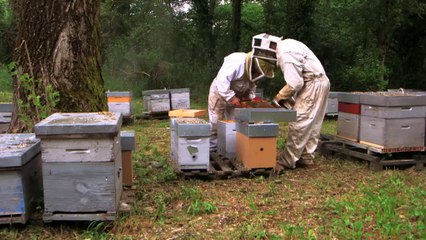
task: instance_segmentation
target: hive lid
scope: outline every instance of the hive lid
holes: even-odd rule
[[[296,120],[296,111],[282,108],[235,108],[235,118],[237,121],[248,122],[291,122]]]
[[[130,91],[116,91],[112,92],[106,92],[107,97],[132,97],[132,92]]]
[[[122,123],[122,117],[121,113],[117,112],[91,112],[87,113],[55,113],[35,125],[35,135],[49,135],[72,134],[101,134],[118,133],[121,127]]]
[[[352,103],[359,104],[360,102],[360,95],[363,93],[359,92],[339,92],[337,95],[338,100],[339,102]]]
[[[36,155],[41,152],[41,147],[40,140],[36,138],[35,134],[31,133],[32,134],[0,134],[0,167],[19,167],[24,165]]]
[[[170,89],[170,93],[184,93],[188,92],[189,94],[190,90],[189,88],[179,88],[177,89]]]
[[[172,110],[168,112],[169,117],[176,117],[180,118],[185,117],[202,117],[206,115],[206,110],[200,109],[178,109],[176,110]]]
[[[146,90],[142,92],[143,96],[151,95],[160,94],[169,94],[170,92],[170,90],[166,89],[159,89],[155,90]]]
[[[426,94],[419,92],[408,92],[404,93],[396,92],[389,92],[383,91],[385,92],[366,92],[360,96],[360,103],[362,104],[378,106],[387,106],[385,107],[394,106],[426,106]]]
[[[129,131],[120,131],[121,147],[122,150],[134,150],[135,148],[135,131],[131,130],[127,130]]]

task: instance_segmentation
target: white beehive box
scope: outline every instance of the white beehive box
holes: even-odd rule
[[[172,121],[173,129],[171,139],[172,145],[172,152],[174,152],[174,156],[172,156],[177,163],[180,170],[194,169],[209,170],[209,156],[210,142],[209,144],[210,136],[210,125],[205,120],[196,118],[174,118]]]
[[[40,141],[36,139],[34,134],[0,134],[0,224],[22,223],[26,223],[30,216],[36,210],[37,204],[41,202],[42,192],[41,153]]]
[[[0,133],[5,133],[9,127],[11,121],[12,113],[12,103],[0,103]]]
[[[349,113],[343,112],[339,112],[338,118],[337,135],[338,136],[352,141],[357,142],[359,141],[360,119],[360,115],[356,114]]]
[[[111,112],[117,112],[121,113],[124,117],[131,117],[133,112],[132,107],[132,92],[128,91],[120,91],[122,92],[116,91],[118,92],[107,92],[108,106],[108,111]]]
[[[171,110],[182,109],[189,109],[190,107],[190,92],[189,88],[183,88],[179,89],[170,89]]]
[[[42,149],[42,160],[44,195],[44,208],[43,221],[67,220],[86,220],[90,221],[101,220],[115,220],[117,213],[122,191],[122,160],[120,138],[119,133],[122,122],[122,117],[120,113],[56,113],[36,124],[35,129],[36,136],[41,139]]]

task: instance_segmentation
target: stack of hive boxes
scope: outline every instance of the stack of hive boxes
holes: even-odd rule
[[[43,176],[44,210],[43,221],[70,220],[115,220],[122,192],[122,160],[120,138],[119,134],[122,123],[121,113],[55,113],[35,125],[35,135],[41,140],[42,150],[42,164]]]
[[[9,127],[11,121],[12,111],[12,103],[0,103],[0,133],[5,133]]]
[[[167,89],[149,90],[143,91],[143,95],[144,107],[146,111],[150,114],[159,114],[166,113],[171,110],[184,109],[190,109],[190,92],[189,88],[180,88],[178,89]]]
[[[352,93],[339,93],[338,96],[339,101],[338,105],[339,111],[337,135],[342,138],[377,148],[385,152],[422,151],[424,150],[426,106],[426,95],[421,93],[412,92],[408,93],[386,92],[356,92]]]
[[[133,113],[132,108],[132,92],[128,91],[124,91],[122,92],[107,92],[108,106],[108,111],[111,112],[117,112],[121,113],[124,118],[132,118]]]
[[[340,92],[338,95],[338,122],[337,135],[342,138],[356,142],[359,142],[360,112],[361,114],[360,93],[350,93]]]
[[[273,168],[276,166],[277,150],[276,140],[279,133],[279,126],[276,122],[288,122],[296,120],[296,113],[294,110],[290,110],[279,108],[235,108],[236,130],[236,159],[243,164],[245,168],[249,169],[262,168]]]
[[[199,118],[189,118],[171,118],[170,124],[171,134],[171,159],[177,166],[179,170],[189,170],[193,169],[204,170],[209,170],[209,153],[210,145],[209,141],[210,131],[210,124],[204,120]]]
[[[366,93],[360,95],[361,110],[360,129],[359,139],[361,143],[371,145],[385,150],[390,152],[423,151],[425,143],[425,128],[426,106],[426,95],[418,94],[414,92],[410,93],[400,93],[376,92],[374,93]]]
[[[36,139],[34,134],[0,134],[0,224],[25,223],[31,215],[36,210],[37,204],[41,204],[42,190],[41,151],[40,141]]]

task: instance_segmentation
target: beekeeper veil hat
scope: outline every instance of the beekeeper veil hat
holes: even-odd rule
[[[252,51],[247,54],[245,65],[245,70],[247,74],[247,76],[249,76],[250,81],[255,82],[262,79],[267,78],[273,78],[274,76],[274,72],[276,65],[276,64],[270,61],[263,59],[255,57],[253,57],[253,53]]]
[[[270,61],[271,61],[275,64],[277,60],[277,55],[276,57],[278,41],[279,42],[280,42],[282,38],[271,35],[264,33],[260,33],[262,34],[255,35],[252,39],[253,58],[254,57],[265,60]]]
[[[250,80],[255,82],[263,78],[274,78],[274,72],[277,60],[276,54],[278,42],[282,40],[280,39],[282,38],[271,35],[264,33],[256,35],[252,38],[252,51],[248,55],[248,61],[246,61],[247,66]]]

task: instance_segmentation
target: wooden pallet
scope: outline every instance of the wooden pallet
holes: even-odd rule
[[[246,177],[267,176],[269,177],[274,175],[275,173],[273,168],[264,168],[248,169],[234,159],[230,159],[219,155],[213,155],[210,159],[210,163],[209,170],[204,169],[198,170],[200,169],[183,170],[175,166],[175,170],[178,175],[187,178],[192,178],[215,179],[223,179],[241,177]]]
[[[390,152],[385,149],[370,145],[356,142],[330,135],[321,135],[318,147],[319,152],[325,156],[329,156],[335,154],[341,154],[347,157],[356,159],[369,161],[370,170],[375,171],[379,171],[391,167],[395,168],[397,166],[415,166],[415,170],[423,170],[426,160],[426,153],[423,151],[408,151]]]

